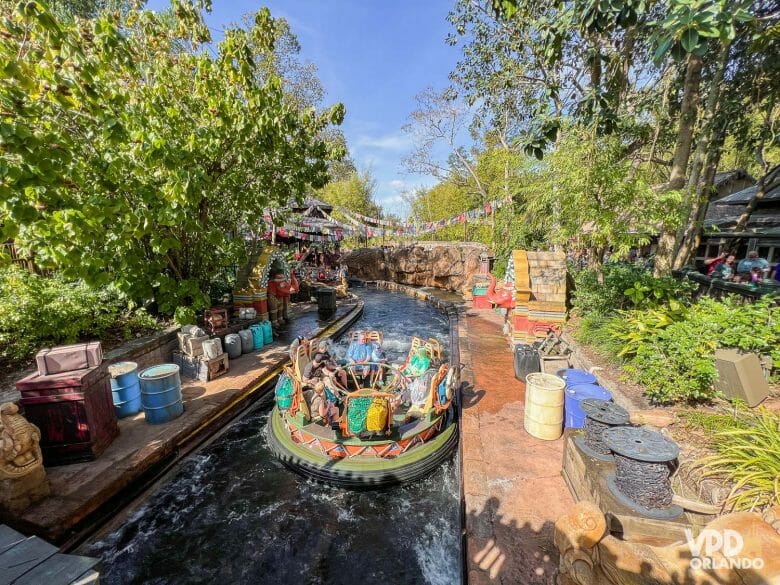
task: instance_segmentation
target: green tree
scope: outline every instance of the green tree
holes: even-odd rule
[[[211,40],[199,8],[189,0],[174,0],[169,14],[131,9],[120,23],[119,14],[103,12],[90,21],[60,22],[41,2],[25,2],[0,20],[0,67],[5,75],[0,88],[0,233],[34,255],[37,263],[98,286],[112,281],[136,301],[156,300],[161,311],[170,314],[179,305],[206,306],[210,280],[226,266],[238,264],[245,256],[243,230],[261,222],[263,208],[281,204],[327,182],[328,162],[342,153],[321,137],[327,126],[340,123],[345,111],[340,104],[324,112],[300,108],[287,98],[278,75],[258,76],[254,50],[273,51],[277,24],[266,9],[258,12],[249,28],[228,28],[213,57],[204,44]]]
[[[371,217],[381,217],[382,211],[374,199],[376,188],[376,180],[369,169],[353,172],[347,177],[337,181],[331,181],[315,194],[325,202]]]

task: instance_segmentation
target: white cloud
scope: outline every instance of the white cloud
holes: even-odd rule
[[[403,191],[407,190],[408,186],[406,182],[405,181],[396,179],[389,182],[389,186],[393,189],[397,191]]]
[[[366,148],[374,148],[383,150],[400,151],[407,150],[412,145],[411,137],[401,132],[396,132],[377,137],[364,135],[357,139],[357,145]]]

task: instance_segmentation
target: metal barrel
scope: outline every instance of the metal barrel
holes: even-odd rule
[[[151,424],[159,424],[167,422],[176,418],[182,414],[184,410],[182,399],[181,384],[178,365],[173,364],[161,364],[143,370],[139,375],[141,390],[141,399],[146,421]]]
[[[324,286],[317,288],[316,295],[318,306],[318,310],[320,317],[325,318],[329,317],[336,312],[336,293],[334,288]]]
[[[108,366],[112,395],[112,399],[116,412],[117,418],[121,418],[133,415],[139,412],[141,408],[141,393],[137,370],[137,364],[134,362],[119,362]]]
[[[596,384],[596,377],[592,374],[580,369],[569,368],[560,370],[555,374],[564,380],[567,386],[571,386],[581,384]]]
[[[564,382],[558,377],[543,373],[531,373],[526,376],[526,389],[523,425],[526,431],[534,437],[545,440],[557,440],[562,434],[564,391]]]

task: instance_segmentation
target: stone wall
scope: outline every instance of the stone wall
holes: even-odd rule
[[[442,242],[420,242],[413,244],[390,248],[367,248],[353,250],[342,259],[348,267],[350,276],[368,281],[385,280],[407,285],[432,287],[454,291],[461,291],[472,286],[474,277],[479,272],[480,264],[479,256],[483,253],[491,253],[485,245],[474,243]]]
[[[171,327],[163,331],[150,336],[130,341],[104,355],[103,366],[122,361],[129,361],[137,363],[139,372],[148,367],[163,363],[171,363],[172,357],[172,352],[178,348],[177,333],[180,327]]]

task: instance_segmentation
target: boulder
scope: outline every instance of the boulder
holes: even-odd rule
[[[406,285],[432,287],[454,291],[469,290],[473,285],[474,276],[480,272],[480,255],[484,253],[490,254],[490,250],[484,245],[475,243],[441,242],[421,242],[392,248],[366,248],[353,250],[344,257],[343,261],[348,267],[351,276],[367,281],[386,280]]]

